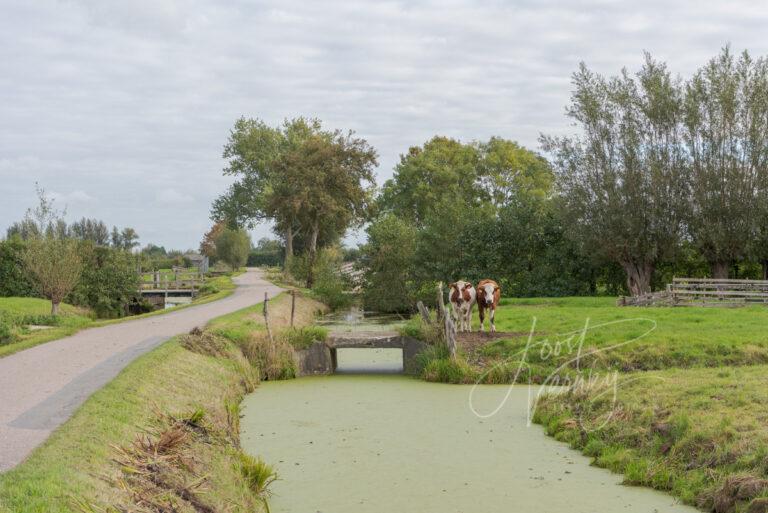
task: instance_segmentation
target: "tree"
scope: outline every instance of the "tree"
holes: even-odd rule
[[[403,217],[417,226],[423,226],[427,217],[441,205],[452,203],[470,208],[478,206],[487,196],[479,181],[479,156],[477,148],[446,137],[435,137],[420,147],[411,147],[406,155],[401,155],[400,161],[395,167],[393,177],[385,182],[378,202],[381,209]]]
[[[226,224],[222,221],[220,221],[215,223],[208,232],[206,232],[200,244],[200,253],[212,259],[216,257],[216,240],[226,228]]]
[[[113,248],[122,248],[122,241],[121,234],[117,227],[118,226],[113,226],[110,237],[111,239],[111,243]]]
[[[24,271],[23,258],[25,243],[19,236],[14,236],[5,241],[0,241],[0,297],[24,297],[32,295],[35,291],[33,285]]]
[[[386,214],[367,227],[367,242],[361,248],[361,266],[363,270],[363,301],[366,308],[384,312],[404,312],[413,311],[415,282],[413,273],[415,250],[418,232],[414,225],[392,214]]]
[[[552,154],[560,193],[574,232],[597,258],[608,258],[620,264],[626,273],[628,289],[633,296],[649,292],[654,269],[658,262],[671,256],[682,236],[688,189],[686,158],[682,141],[683,98],[679,81],[672,79],[664,64],[653,61],[647,53],[645,63],[634,79],[626,71],[608,80],[590,71],[583,63],[572,78],[575,87],[567,113],[581,128],[584,135],[570,138],[541,137],[544,149]]]
[[[82,240],[91,241],[98,245],[105,246],[109,245],[110,241],[110,236],[109,231],[106,225],[103,221],[95,219],[88,219],[83,217],[80,221],[75,222],[69,226],[69,236]]]
[[[247,233],[241,229],[235,229],[225,228],[216,240],[216,253],[219,258],[226,263],[231,266],[233,271],[237,270],[246,263],[251,246],[251,242]]]
[[[271,220],[285,241],[286,255],[285,268],[290,271],[290,262],[294,254],[294,236],[302,227],[298,218],[301,206],[295,201],[294,190],[288,185],[296,182],[286,180],[282,172],[276,169],[277,163],[310,137],[323,134],[319,120],[300,118],[286,121],[278,127],[270,127],[261,120],[241,118],[236,122],[225,147],[223,157],[229,160],[223,174],[239,178],[226,193],[214,201],[211,217],[215,220],[224,220],[230,228],[243,226],[252,228],[255,224],[266,219]]]
[[[377,163],[376,151],[363,139],[354,137],[353,132],[344,133],[337,131],[333,133],[313,136],[287,154],[277,162],[276,169],[287,189],[292,191],[290,202],[298,205],[297,217],[302,226],[306,226],[309,232],[307,287],[311,288],[314,282],[314,268],[317,256],[318,240],[322,225],[332,225],[346,227],[354,223],[361,223],[368,218],[375,181],[373,171]]]
[[[138,233],[132,228],[126,226],[121,232],[120,237],[121,245],[122,249],[126,251],[130,251],[139,245],[138,241],[139,237]]]
[[[125,314],[125,306],[136,296],[139,285],[139,276],[136,271],[136,262],[131,254],[123,250],[97,245],[89,241],[80,244],[80,252],[84,263],[82,272],[77,284],[67,298],[67,302],[72,304],[86,306],[92,309],[100,318],[109,317],[119,317]]]
[[[82,269],[82,262],[77,241],[49,236],[45,236],[28,240],[23,256],[24,266],[40,294],[51,301],[52,305],[51,312],[54,316],[58,314],[60,304],[78,283]]]
[[[549,196],[554,180],[552,169],[545,158],[533,152],[515,142],[496,137],[492,137],[488,142],[477,144],[479,155],[479,165],[478,174],[481,185],[496,206],[501,207],[508,204],[522,195],[543,198]]]
[[[67,238],[65,230],[60,230],[62,225],[66,226],[63,220],[64,212],[56,209],[53,200],[48,197],[43,189],[37,186],[38,204],[35,208],[28,210],[25,219],[26,224],[36,226],[36,235],[27,241],[22,258],[26,270],[39,293],[52,302],[51,315],[58,315],[60,304],[76,285],[81,274],[82,264],[77,241]]]
[[[736,60],[727,46],[721,53],[697,72],[686,87],[685,108],[686,141],[691,158],[692,183],[691,208],[688,224],[693,241],[709,263],[714,278],[727,278],[729,265],[746,257],[750,243],[753,239],[765,240],[765,230],[755,222],[766,209],[764,202],[758,202],[758,191],[762,191],[765,199],[768,150],[768,62],[764,59],[752,60],[746,51]],[[758,251],[760,260],[767,260],[765,244]]]

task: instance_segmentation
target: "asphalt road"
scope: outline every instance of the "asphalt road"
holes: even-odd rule
[[[265,291],[273,298],[282,289],[264,280],[258,270],[250,269],[244,274],[233,279],[238,287],[230,296],[220,300],[183,309],[175,312],[84,330],[72,336],[43,344],[0,359],[0,471],[8,470],[22,461],[77,409],[90,395],[110,381],[134,359],[175,335],[187,332],[196,326],[201,326],[211,319],[263,301]]]

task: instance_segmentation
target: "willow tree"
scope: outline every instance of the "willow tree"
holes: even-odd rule
[[[691,158],[692,181],[691,214],[688,223],[692,239],[710,265],[713,278],[727,278],[730,264],[745,258],[757,232],[765,236],[765,229],[756,224],[765,206],[759,199],[761,188],[765,196],[765,174],[768,161],[768,65],[763,58],[754,61],[745,51],[737,60],[727,46],[721,53],[697,72],[687,85],[685,99],[685,119],[686,139]],[[767,261],[768,255],[762,254],[759,258]]]
[[[658,262],[672,254],[682,235],[687,200],[686,159],[682,137],[683,98],[679,80],[672,78],[665,64],[656,62],[646,53],[645,63],[634,78],[625,70],[618,76],[607,79],[591,71],[582,63],[573,77],[574,91],[566,113],[581,129],[582,134],[571,137],[542,137],[543,148],[553,156],[557,186],[572,225],[572,231],[596,257],[610,259],[620,264],[626,273],[628,290],[633,296],[650,292],[652,275]]]

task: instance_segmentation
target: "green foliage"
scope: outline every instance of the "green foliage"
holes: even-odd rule
[[[328,335],[328,330],[319,326],[304,326],[306,327],[293,328],[289,328],[281,332],[280,336],[284,338],[294,349],[307,349],[315,342],[320,342],[325,341]]]
[[[90,307],[100,318],[111,318],[120,317],[126,314],[126,307],[136,295],[138,287],[138,279],[134,257],[126,251],[84,243],[81,247],[81,252],[84,264],[80,279],[74,289],[69,295],[67,299],[72,304]]]
[[[414,258],[418,232],[414,226],[392,214],[386,214],[367,227],[368,241],[361,248],[361,264],[364,269],[362,298],[366,309],[384,312],[404,312],[413,311],[415,307],[414,292]]]
[[[569,116],[582,130],[579,136],[558,138],[542,137],[544,149],[552,154],[559,189],[568,213],[569,229],[596,257],[617,262],[626,270],[629,291],[634,295],[649,292],[653,270],[660,261],[672,256],[683,234],[688,197],[687,165],[680,125],[683,118],[683,97],[681,87],[664,65],[647,57],[636,78],[624,71],[618,76],[607,79],[591,71],[582,63],[573,77],[574,90],[567,111]]]
[[[277,475],[273,467],[265,463],[261,458],[257,458],[242,452],[239,452],[239,470],[246,481],[250,489],[256,494],[263,497],[267,495],[269,485],[277,479]]]
[[[0,318],[0,344],[4,344],[12,341],[13,337],[12,327],[10,323],[1,317]]]
[[[33,284],[24,272],[23,263],[24,242],[18,237],[13,237],[5,241],[0,241],[0,297],[6,297],[13,296],[20,297],[31,296],[35,294],[35,289]]]
[[[237,270],[246,263],[251,246],[250,238],[245,230],[225,228],[216,239],[216,249],[217,257],[229,265],[233,270]]]

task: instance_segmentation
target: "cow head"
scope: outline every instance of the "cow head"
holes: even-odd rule
[[[493,283],[486,283],[481,286],[481,290],[482,300],[487,306],[491,306],[494,301],[495,292],[500,288]]]
[[[459,305],[466,301],[471,301],[471,295],[469,291],[472,289],[473,285],[470,282],[460,281],[449,284],[450,292],[450,301]]]

